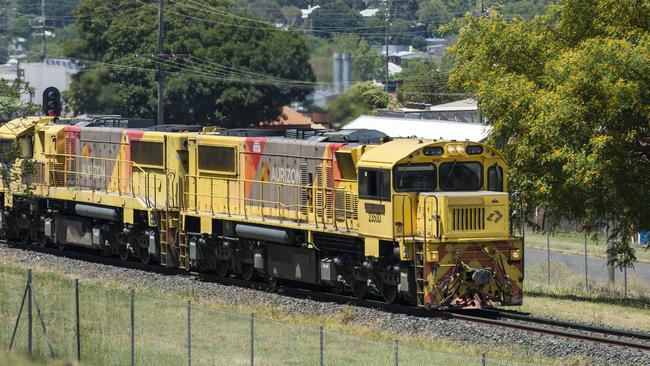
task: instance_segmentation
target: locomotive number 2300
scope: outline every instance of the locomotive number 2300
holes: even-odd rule
[[[369,222],[377,223],[381,223],[383,214],[378,213],[368,213],[369,218]]]

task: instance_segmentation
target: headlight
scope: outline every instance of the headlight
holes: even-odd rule
[[[446,147],[447,153],[450,155],[462,155],[465,153],[465,149],[464,145],[460,144],[448,144]]]
[[[514,261],[517,261],[522,259],[522,252],[519,248],[519,250],[512,250],[510,253],[510,259]]]

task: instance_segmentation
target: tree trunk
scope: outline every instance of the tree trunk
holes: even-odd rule
[[[609,284],[613,285],[615,282],[615,267],[613,261],[612,263],[612,258],[609,253],[607,257],[608,262],[607,266],[608,274],[608,280]],[[612,248],[614,244],[614,240],[610,237],[609,233],[609,229],[610,225],[608,224],[605,229],[605,235],[607,242],[608,254],[610,249]]]

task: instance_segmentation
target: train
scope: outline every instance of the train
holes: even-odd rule
[[[0,218],[1,237],[28,246],[68,248],[81,247],[95,250],[98,254],[188,271],[240,277],[247,281],[264,281],[311,288],[429,309],[460,307],[496,307],[522,304],[524,275],[523,240],[512,227],[512,198],[508,192],[508,167],[499,151],[480,142],[390,138],[374,130],[304,131],[290,135],[260,130],[224,130],[215,128],[187,131],[180,129],[150,131],[134,129],[64,125],[49,117],[22,117],[0,126],[1,171],[0,194],[4,203]]]

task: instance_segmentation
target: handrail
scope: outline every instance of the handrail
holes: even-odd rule
[[[512,211],[514,206],[516,202],[518,202],[520,213],[519,211],[520,217],[520,225],[519,232],[523,240],[525,237],[525,215],[524,194],[519,190],[515,190],[510,196],[510,210]],[[510,220],[510,236],[514,236],[514,232],[512,220]],[[511,211],[509,214],[509,220],[513,216]]]
[[[394,193],[392,196],[392,200],[393,204],[392,206],[393,224],[392,222],[393,241],[395,237],[395,226],[394,222],[396,197],[406,197],[409,199],[410,217],[410,226],[412,239],[415,241],[415,234],[413,228],[413,216],[412,212],[413,208],[413,200],[410,194],[406,193]],[[405,235],[405,221],[404,198],[401,203],[402,215],[402,241],[404,241]]]
[[[439,239],[440,235],[439,231],[440,227],[439,204],[438,197],[434,195],[427,195],[424,199],[423,204],[424,208],[423,213],[423,233],[425,245],[426,245],[426,240],[427,230],[426,226],[427,218],[427,200],[431,197],[435,198],[436,209],[435,213],[436,223],[436,232],[435,239]]]
[[[319,227],[327,228],[331,218],[335,230],[341,230],[335,216],[330,218],[325,215],[329,209],[328,195],[336,196],[337,192],[342,192],[347,197],[352,197],[354,192],[344,189],[324,187],[304,186],[288,183],[259,181],[259,180],[204,176],[186,175],[196,180],[194,189],[183,194],[189,199],[194,198],[195,202],[195,211],[199,212],[198,203],[199,198],[209,198],[211,202],[210,212],[212,212],[215,199],[223,199],[227,200],[225,213],[231,216],[233,213],[230,204],[231,182],[236,184],[241,188],[246,184],[259,184],[261,198],[246,197],[242,194],[237,198],[243,203],[239,206],[245,217],[249,217],[249,212],[251,205],[260,205],[260,216],[265,220],[269,218],[266,209],[271,207],[280,221],[293,218],[285,213],[295,211],[295,219],[298,224],[305,221],[299,217],[304,207],[312,210],[314,214],[313,223]],[[303,188],[313,190],[312,198],[315,194],[323,195],[323,204],[319,206],[315,204],[303,204],[300,197],[300,193]],[[349,219],[355,214],[355,210],[348,208],[346,201],[344,208],[333,208],[333,215],[343,212],[347,231],[351,230]],[[288,204],[281,202],[282,190],[294,188],[296,203]],[[215,183],[220,181],[227,185],[225,195],[215,192],[214,187]],[[212,186],[208,193],[198,193],[201,180]],[[269,189],[274,193],[275,199],[265,199],[263,195]],[[335,197],[332,204],[337,202]],[[319,214],[322,209],[322,215]]]

